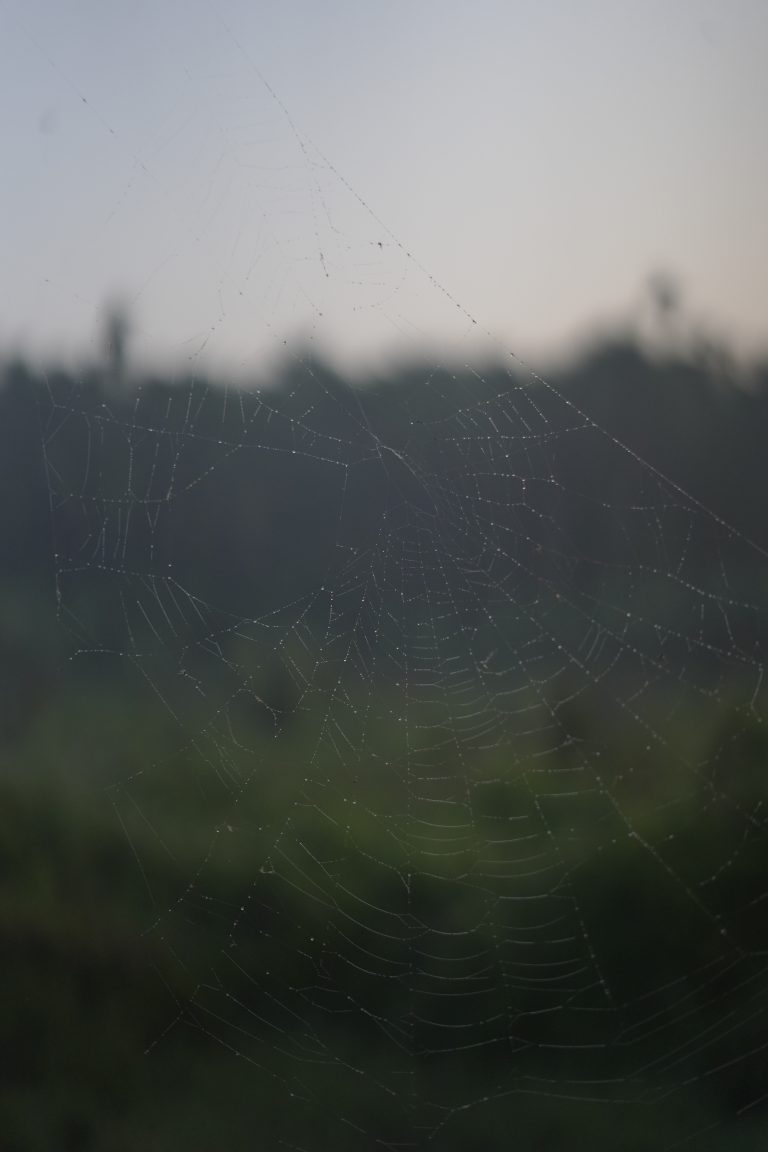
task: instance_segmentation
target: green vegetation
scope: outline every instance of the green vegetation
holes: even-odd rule
[[[2,958],[0,1144],[12,1152],[206,1152],[210,1149],[571,1149],[757,1150],[765,1145],[768,844],[765,821],[765,597],[763,540],[766,390],[726,388],[703,363],[653,364],[634,348],[604,347],[561,379],[568,397],[505,373],[415,372],[353,392],[325,366],[297,367],[273,388],[231,395],[204,381],[127,383],[9,366],[0,400],[0,552],[4,563],[0,617],[0,954]]]
[[[334,765],[318,761],[310,778],[311,734],[297,723],[279,741],[254,726],[251,750],[225,782],[190,749],[174,751],[178,734],[134,699],[95,689],[63,692],[51,700],[6,763],[0,819],[0,929],[3,953],[5,1062],[0,1106],[8,1149],[187,1149],[277,1147],[286,1138],[312,1145],[320,1125],[335,1146],[353,1149],[371,1139],[338,1123],[344,1115],[376,1137],[389,1126],[394,1141],[412,1119],[442,1124],[437,1146],[502,1148],[511,1122],[524,1148],[565,1148],[574,1125],[597,1147],[648,1148],[714,1123],[697,1148],[759,1148],[759,1130],[732,1118],[762,1090],[766,932],[762,909],[768,853],[759,828],[745,836],[740,812],[759,810],[766,739],[754,723],[731,747],[728,773],[741,776],[730,830],[699,791],[675,806],[635,803],[630,829],[607,821],[603,802],[591,792],[578,831],[570,820],[554,833],[546,863],[566,862],[546,879],[548,913],[575,902],[610,995],[608,1003],[589,983],[569,998],[536,979],[556,957],[536,948],[530,970],[516,968],[514,949],[505,956],[513,988],[487,981],[483,1016],[504,1015],[486,1028],[481,1048],[456,1052],[454,1038],[437,1046],[440,1029],[476,1019],[477,1005],[435,1000],[412,965],[437,932],[457,932],[452,971],[472,981],[473,955],[488,954],[531,923],[528,913],[508,902],[510,861],[494,870],[492,827],[546,801],[548,788],[535,758],[511,772],[503,749],[478,764],[474,780],[475,820],[458,855],[419,849],[419,827],[398,809],[405,793],[394,774],[388,786],[334,778]],[[649,770],[649,785],[663,779],[663,792],[684,792],[674,754]],[[391,1038],[414,1017],[410,1055]],[[406,1072],[410,1087],[395,1098],[389,1093]],[[406,860],[414,882],[407,899],[402,885]],[[386,747],[387,733],[376,731],[373,747]],[[511,890],[525,893],[524,869]],[[475,1106],[447,1111],[459,1099]]]

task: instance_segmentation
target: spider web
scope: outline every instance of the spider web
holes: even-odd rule
[[[189,1030],[244,1066],[260,1140],[295,1148],[501,1146],[510,1131],[544,1133],[555,1116],[600,1140],[621,1124],[625,1146],[717,1145],[740,1115],[746,1140],[766,1094],[763,887],[754,882],[766,853],[763,802],[732,769],[734,745],[761,723],[765,610],[758,590],[763,553],[599,425],[571,399],[487,339],[494,367],[479,369],[480,324],[416,259],[296,124],[279,96],[248,59],[248,109],[227,129],[215,170],[199,177],[203,195],[177,212],[187,258],[214,268],[210,316],[185,346],[189,359],[173,390],[151,380],[102,388],[49,379],[41,404],[60,617],[75,639],[71,676],[123,675],[170,721],[167,746],[121,772],[108,791],[150,908],[146,931],[179,975],[164,1029],[148,1038],[146,1061]],[[312,349],[341,318],[374,343],[387,330],[414,331],[444,315],[467,354],[414,368],[400,385],[348,386]],[[281,356],[272,384],[210,384],[205,362],[246,316]],[[130,213],[133,181],[161,185],[170,144],[150,162],[124,148],[135,171],[114,210]],[[216,507],[236,500],[245,548],[235,552],[216,536]],[[206,832],[183,838],[184,813],[205,804]],[[205,249],[210,219],[228,221],[231,243]],[[306,341],[290,348],[281,323],[286,301]],[[281,1101],[278,1129],[260,1128],[268,1099]],[[161,859],[177,862],[174,886],[158,889]],[[270,495],[279,492],[285,522],[269,526]],[[312,534],[297,540],[290,508]],[[224,571],[230,596],[212,593]]]

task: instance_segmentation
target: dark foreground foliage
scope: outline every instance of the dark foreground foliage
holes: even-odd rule
[[[767,391],[730,386],[701,361],[652,362],[632,346],[608,346],[562,376],[563,401],[543,385],[498,372],[411,372],[355,392],[323,365],[296,365],[275,388],[230,394],[202,380],[115,385],[99,375],[7,368],[0,398],[0,678],[0,965],[0,1147],[11,1152],[248,1149],[568,1149],[763,1149],[768,1081],[765,775],[765,537]]]

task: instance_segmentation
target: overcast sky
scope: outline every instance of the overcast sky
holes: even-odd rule
[[[0,138],[3,147],[0,348],[96,355],[106,301],[122,298],[134,316],[136,353],[168,361],[251,367],[267,361],[287,340],[373,361],[386,352],[473,352],[479,329],[526,356],[543,356],[592,324],[638,313],[649,275],[665,269],[679,278],[690,315],[734,336],[743,348],[768,347],[768,128],[768,4],[763,0],[385,0],[131,0],[0,0]]]

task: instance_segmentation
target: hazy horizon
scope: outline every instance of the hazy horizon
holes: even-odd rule
[[[0,7],[4,139],[10,180],[3,189],[7,223],[0,342],[5,349],[89,359],[100,351],[105,306],[122,301],[135,323],[134,352],[141,361],[240,371],[272,363],[290,347],[314,346],[325,358],[357,366],[437,354],[475,359],[507,348],[537,364],[561,355],[595,330],[648,325],[648,279],[664,272],[680,283],[686,330],[724,333],[743,356],[765,350],[768,227],[762,210],[768,173],[760,128],[768,87],[762,56],[768,10],[757,2],[624,5],[513,4],[388,6],[381,10],[336,1],[319,9],[307,3],[143,4],[129,9],[35,0]]]

